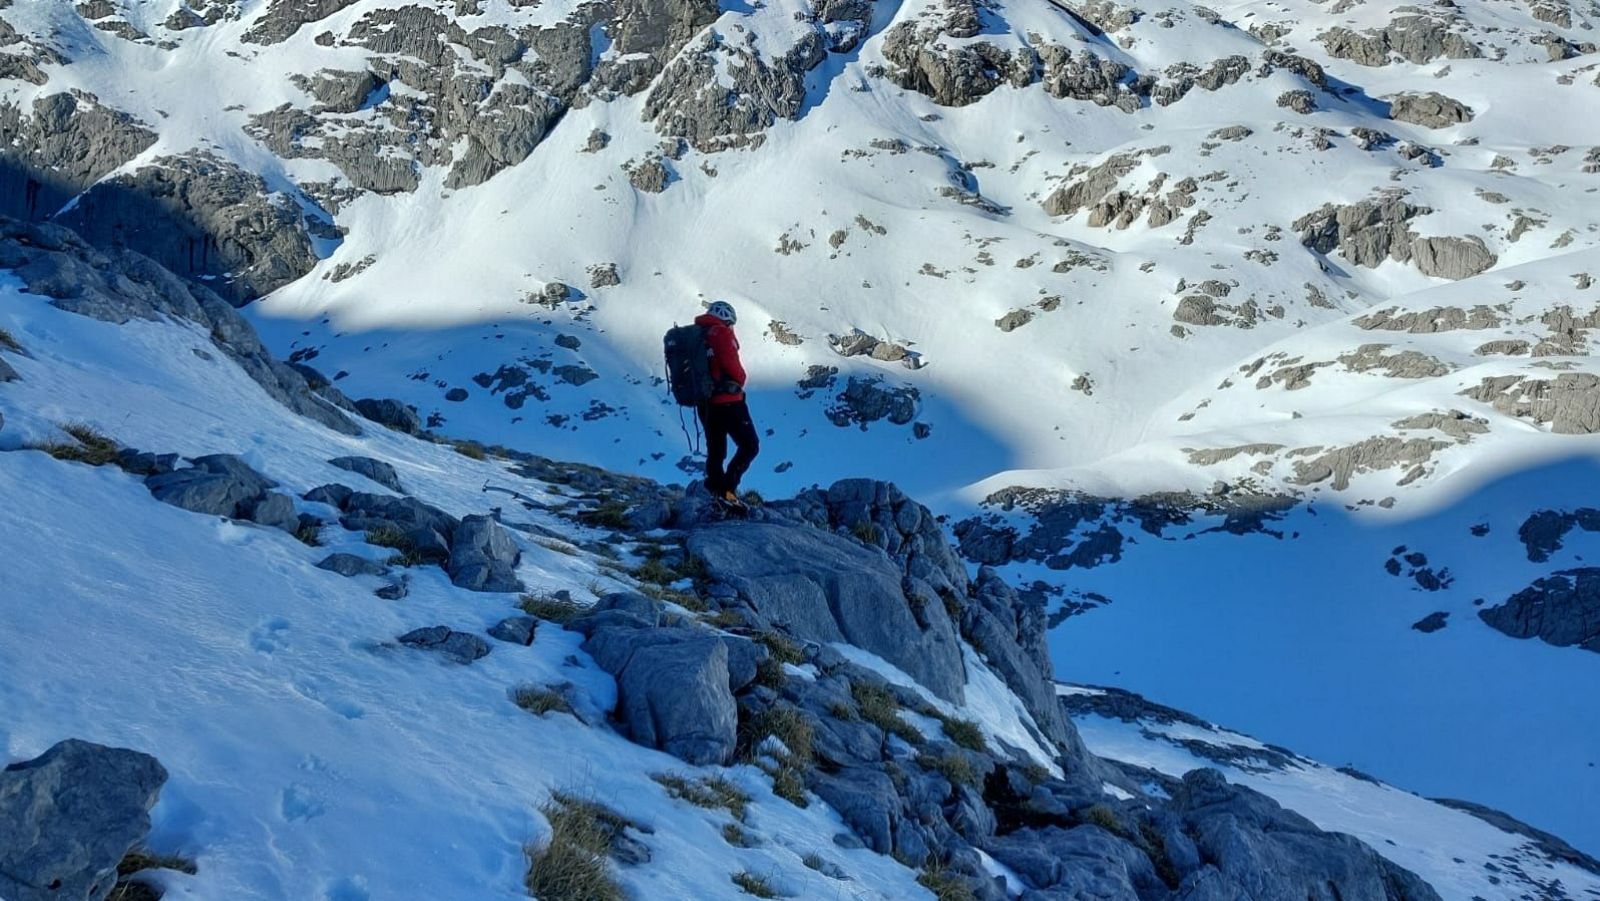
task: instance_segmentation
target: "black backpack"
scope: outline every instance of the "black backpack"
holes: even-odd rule
[[[669,329],[664,336],[664,354],[669,388],[675,401],[681,406],[697,406],[709,402],[715,391],[709,363],[710,350],[706,342],[705,329],[698,325],[690,324]]]

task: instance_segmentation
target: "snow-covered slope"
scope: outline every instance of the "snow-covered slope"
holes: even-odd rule
[[[544,0],[85,0],[0,7],[0,213],[67,224],[102,246],[130,246],[238,301],[274,352],[319,370],[351,397],[399,397],[442,433],[680,482],[695,465],[683,420],[658,383],[661,332],[718,296],[736,303],[764,450],[749,485],[771,498],[846,475],[890,478],[958,521],[968,559],[995,565],[1057,615],[1052,653],[1065,678],[1128,686],[1409,789],[1488,801],[1597,853],[1594,718],[1585,712],[1598,589],[1581,580],[1549,618],[1530,614],[1583,559],[1593,526],[1600,381],[1587,336],[1598,325],[1600,94],[1592,4],[1559,0],[1231,4],[921,0],[732,3]],[[28,378],[7,430],[85,418],[137,446],[188,451],[168,423],[190,415],[181,398],[136,425],[118,388],[149,368],[108,332],[95,346],[111,366],[70,396]],[[447,451],[428,490],[466,512],[478,502]]]
[[[458,431],[496,440],[585,448],[608,463],[670,476],[685,446],[655,383],[660,332],[714,295],[740,303],[762,424],[773,430],[766,481],[778,491],[865,466],[944,491],[1011,469],[1051,470],[1045,481],[1126,492],[1207,484],[1220,473],[1190,463],[1185,449],[1236,446],[1242,436],[1295,447],[1395,434],[1390,421],[1350,422],[1344,408],[1404,391],[1406,409],[1462,409],[1520,441],[1522,424],[1445,384],[1362,357],[1311,380],[1317,402],[1281,378],[1259,392],[1249,386],[1294,356],[1313,366],[1386,338],[1349,333],[1350,320],[1450,279],[1474,276],[1428,304],[1493,305],[1515,279],[1522,318],[1567,306],[1581,319],[1594,307],[1574,281],[1593,242],[1594,87],[1589,12],[1580,3],[1468,4],[1427,9],[1391,4],[1236,6],[932,2],[754,6],[464,3],[107,2],[17,5],[2,14],[13,30],[13,166],[49,171],[44,188],[6,199],[12,210],[67,219],[102,240],[126,242],[216,281],[241,300],[277,289],[259,308],[279,347],[309,356],[359,393],[398,393]],[[1460,378],[1518,373],[1527,363],[1461,348],[1444,367]],[[922,366],[838,354],[828,340],[860,330]],[[67,174],[52,129],[107,146]],[[839,400],[853,375],[918,392],[899,409],[865,389]],[[238,196],[258,174],[278,209],[245,211]],[[152,212],[178,220],[183,242],[146,227]],[[1366,201],[1378,208],[1320,220],[1317,211]],[[813,365],[840,369],[797,389]],[[1534,354],[1583,355],[1582,342]],[[1269,481],[1296,484],[1296,473],[1279,466]],[[208,153],[212,169],[173,161]]]

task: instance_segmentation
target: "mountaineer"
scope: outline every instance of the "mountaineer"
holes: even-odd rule
[[[691,325],[669,329],[664,340],[669,386],[679,405],[695,407],[706,437],[705,486],[715,499],[732,512],[745,512],[746,506],[738,494],[740,481],[759,452],[759,438],[749,412],[744,389],[747,377],[739,355],[739,344],[733,328],[738,318],[731,304],[715,300]],[[729,438],[737,448],[731,460],[727,459]]]

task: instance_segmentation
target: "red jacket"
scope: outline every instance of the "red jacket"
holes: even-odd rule
[[[747,376],[739,356],[739,344],[733,328],[708,313],[699,315],[693,322],[705,329],[706,342],[711,351],[710,371],[717,390],[711,399],[711,404],[725,404],[743,401],[745,397],[743,389]],[[727,382],[735,383],[739,387],[734,391],[723,391]]]

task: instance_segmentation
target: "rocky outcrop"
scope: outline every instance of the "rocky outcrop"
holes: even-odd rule
[[[758,143],[766,129],[780,119],[795,118],[806,99],[804,75],[826,57],[825,43],[816,31],[810,31],[775,59],[768,60],[749,33],[724,34],[706,30],[697,41],[670,63],[647,95],[643,113],[663,135],[684,138],[698,150],[709,152]]]
[[[26,220],[42,220],[56,214],[68,201],[154,144],[157,136],[151,128],[127,114],[99,103],[95,97],[77,91],[40,96],[26,111],[8,103],[0,104],[0,214]]]
[[[1461,392],[1462,396],[1490,404],[1499,412],[1541,425],[1548,425],[1555,434],[1592,434],[1600,430],[1600,375],[1580,372],[1559,373],[1552,379],[1538,379],[1523,375],[1485,376],[1478,385]]]
[[[273,0],[264,12],[241,37],[245,42],[267,45],[279,43],[293,36],[303,25],[320,21],[353,4],[357,0]]]
[[[59,226],[23,223],[0,218],[0,268],[12,269],[32,293],[51,298],[53,305],[67,311],[118,324],[134,319],[155,320],[170,317],[194,323],[219,349],[276,400],[297,413],[344,434],[360,434],[359,427],[328,402],[314,393],[302,373],[270,356],[252,326],[225,301],[205,287],[180,279],[154,261],[135,253],[114,250],[103,252],[90,247],[78,234]]]
[[[759,523],[700,528],[690,535],[689,552],[704,562],[710,574],[734,589],[756,622],[800,639],[825,643],[845,641],[876,654],[906,671],[939,696],[955,701],[961,699],[965,677],[956,628],[935,591],[928,590],[910,598],[902,588],[902,575],[884,554],[823,530]]]
[[[150,165],[97,183],[58,219],[96,245],[130,249],[150,257],[177,274],[201,279],[238,305],[259,297],[309,272],[318,262],[301,210],[293,198],[269,191],[261,178],[213,155],[199,154],[158,158]]]
[[[1410,221],[1433,210],[1408,203],[1395,193],[1346,205],[1327,204],[1295,221],[1292,227],[1300,232],[1302,244],[1321,253],[1338,253],[1353,264],[1374,269],[1386,260],[1414,263],[1424,274],[1440,278],[1463,279],[1491,268],[1498,260],[1478,236],[1454,237],[1420,237],[1413,232]]]
[[[1513,595],[1502,604],[1479,611],[1480,619],[1493,628],[1514,638],[1538,638],[1555,646],[1573,646],[1600,653],[1600,568],[1583,567],[1561,571],[1537,580],[1527,588]]]
[[[1539,563],[1548,561],[1553,554],[1562,548],[1565,536],[1575,527],[1591,532],[1600,532],[1600,509],[1582,507],[1571,511],[1551,510],[1541,510],[1530,515],[1518,529],[1518,538],[1523,543],[1528,561]]]
[[[168,773],[153,756],[71,739],[58,743],[33,760],[16,763],[0,771],[0,895],[12,901],[105,901],[117,882],[119,861],[151,831],[150,813]]]
[[[1357,443],[1308,453],[1294,460],[1294,476],[1287,481],[1297,485],[1311,485],[1330,480],[1334,491],[1348,488],[1352,477],[1359,474],[1403,468],[1405,475],[1395,484],[1403,486],[1422,477],[1434,454],[1451,446],[1451,442],[1422,437],[1404,438],[1393,436],[1376,436]]]
[[[904,425],[911,423],[917,414],[920,392],[917,388],[905,385],[891,386],[878,377],[851,376],[847,381],[845,389],[836,396],[835,403],[824,412],[836,426],[845,427],[853,424],[865,429],[869,423],[887,419],[891,424]]]
[[[1429,128],[1443,128],[1472,121],[1474,112],[1463,103],[1435,92],[1420,93],[1408,92],[1391,97],[1389,115],[1393,120],[1420,125]]]
[[[1317,37],[1330,56],[1350,60],[1362,65],[1376,67],[1388,65],[1394,57],[1416,64],[1426,63],[1439,58],[1466,59],[1482,57],[1482,52],[1473,42],[1454,30],[1450,21],[1430,15],[1403,15],[1395,18],[1383,29],[1371,29],[1360,33],[1341,27],[1330,29]]]

